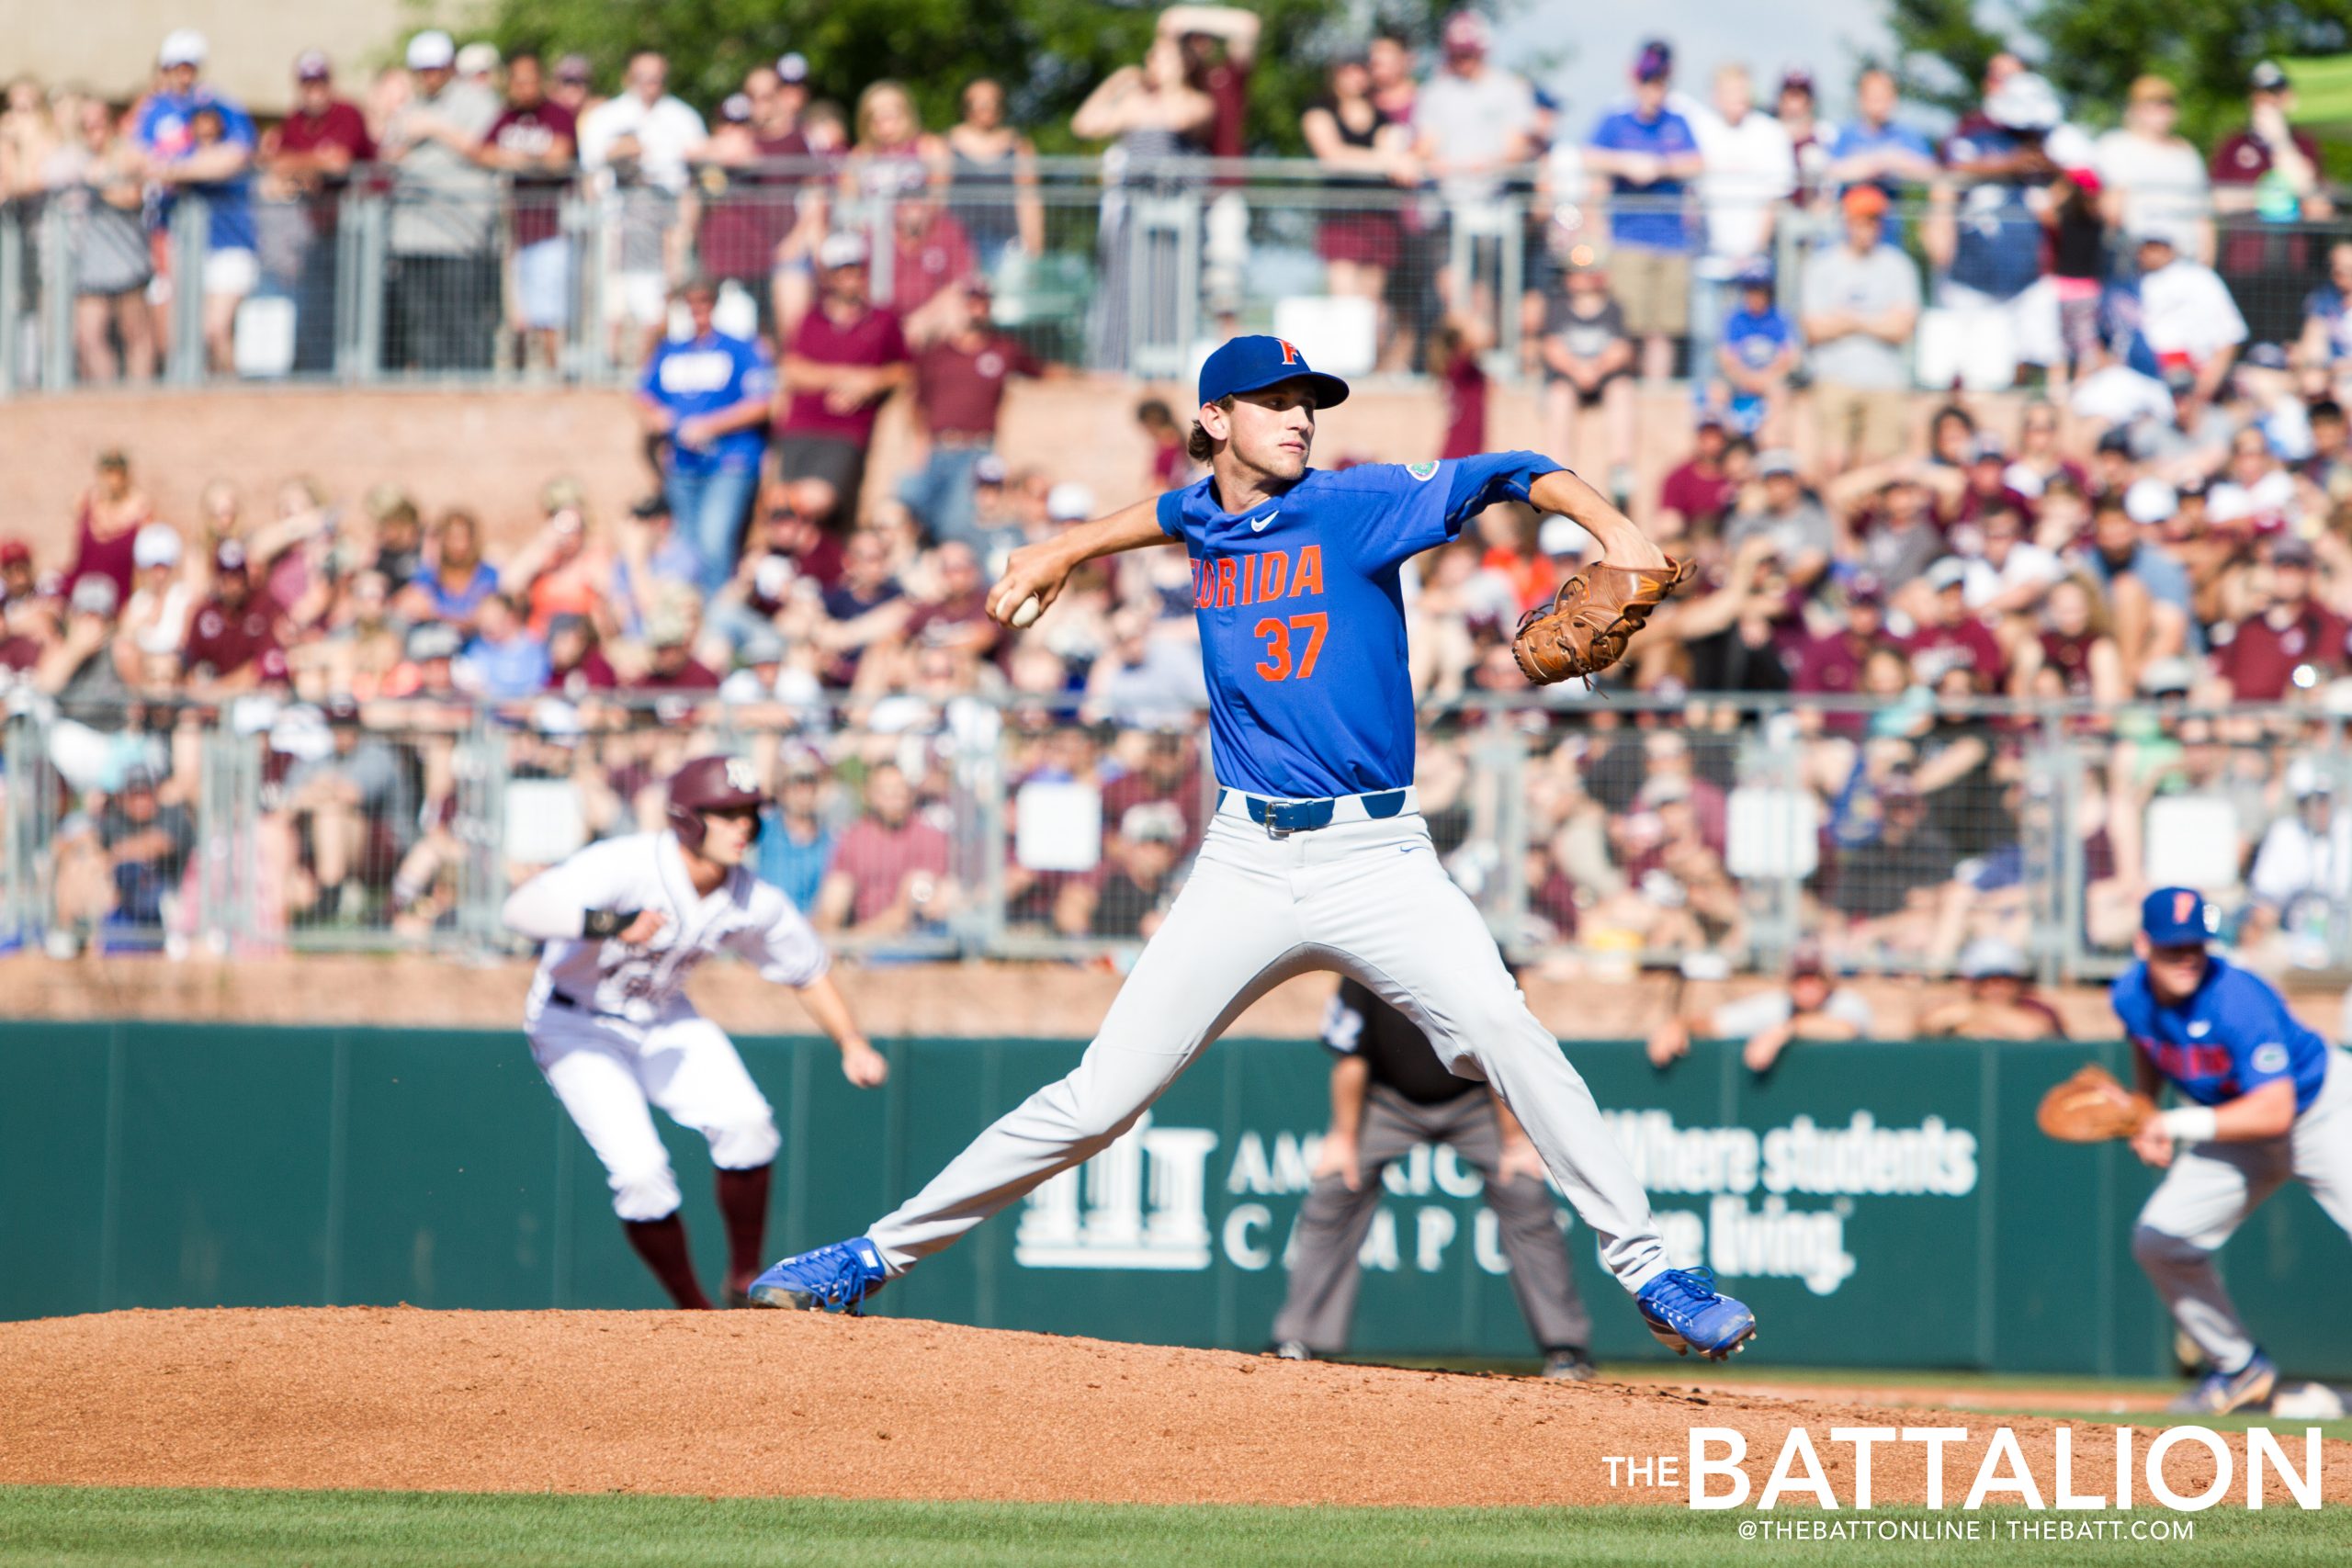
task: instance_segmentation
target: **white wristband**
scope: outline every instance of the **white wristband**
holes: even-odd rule
[[[2161,1112],[2158,1122],[2175,1143],[2192,1144],[2211,1141],[2217,1134],[2217,1111],[2211,1107],[2191,1105],[2178,1107]]]

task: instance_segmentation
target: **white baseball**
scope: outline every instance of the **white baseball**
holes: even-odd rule
[[[1016,628],[1027,627],[1037,620],[1041,615],[1044,607],[1037,595],[1033,593],[1023,600],[1012,615],[1011,623]]]

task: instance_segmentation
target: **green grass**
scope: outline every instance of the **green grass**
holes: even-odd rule
[[[2006,1568],[2134,1561],[2290,1568],[2342,1563],[2352,1551],[2352,1509],[2122,1515],[2124,1521],[2190,1525],[2192,1541],[2019,1541],[2008,1538],[2007,1522],[2061,1517],[2004,1510],[1973,1516],[1900,1509],[1826,1516],[1802,1511],[1695,1513],[1663,1507],[1413,1509],[1129,1506],[504,1495],[40,1488],[0,1488],[0,1566],[220,1568],[287,1563],[325,1568],[488,1568],[542,1563],[575,1568],[670,1568],[673,1565],[1001,1565],[1004,1568],[1175,1564],[1309,1565],[1653,1564],[1659,1568],[1874,1561],[1911,1568],[1995,1560]],[[1740,1529],[1781,1521],[1976,1521],[1990,1540],[1932,1544],[1896,1540],[1791,1542],[1742,1539]]]

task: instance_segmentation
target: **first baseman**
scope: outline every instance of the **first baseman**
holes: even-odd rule
[[[2183,1413],[2221,1414],[2268,1403],[2278,1369],[2250,1338],[2213,1266],[2213,1256],[2246,1217],[2290,1178],[2302,1181],[2330,1218],[2352,1234],[2352,1061],[2296,1019],[2273,987],[2207,951],[2218,921],[2212,907],[2190,888],[2170,887],[2148,895],[2135,947],[2140,960],[2113,983],[2112,1005],[2132,1046],[2138,1089],[2152,1098],[2168,1081],[2187,1102],[2147,1120],[2131,1140],[2138,1156],[2167,1173],[2141,1212],[2132,1239],[2135,1256],[2185,1333],[2199,1347],[2213,1370],[2171,1408]]]
[[[1641,616],[1679,578],[1679,569],[1589,484],[1533,452],[1329,472],[1307,466],[1318,413],[1348,396],[1343,380],[1313,371],[1293,344],[1269,336],[1229,340],[1202,367],[1193,450],[1211,465],[1208,478],[1016,551],[987,601],[992,617],[1023,626],[1052,603],[1081,562],[1148,546],[1182,542],[1191,558],[1220,797],[1193,870],[1076,1068],[1002,1117],[914,1197],[858,1237],[783,1260],[753,1283],[754,1301],[844,1310],[1051,1177],[1106,1148],[1250,1002],[1296,974],[1332,969],[1356,978],[1421,1027],[1453,1072],[1488,1082],[1521,1122],[1611,1269],[1662,1343],[1722,1358],[1754,1334],[1754,1315],[1697,1272],[1670,1269],[1641,1182],[1558,1043],[1530,1012],[1476,909],[1440,865],[1413,790],[1416,737],[1399,570],[1406,559],[1454,537],[1467,519],[1506,498],[1573,518],[1602,544],[1611,563],[1571,579],[1543,626],[1521,628],[1521,666],[1574,674],[1613,659]]]
[[[761,1262],[773,1161],[782,1143],[769,1108],[725,1032],[699,1014],[683,991],[688,974],[712,953],[728,950],[752,961],[764,978],[797,988],[809,1013],[838,1045],[848,1080],[865,1089],[885,1081],[888,1063],[863,1037],[829,971],[829,953],[787,897],[745,868],[766,798],[748,761],[710,755],[686,762],[668,784],[668,829],[595,842],[514,890],[503,909],[506,927],[546,944],[526,1005],[525,1026],[535,1062],[605,1168],[628,1240],[682,1309],[710,1307],[693,1269],[674,1174],[650,1112],[653,1105],[708,1139],[729,1242],[726,1301],[739,1306]]]

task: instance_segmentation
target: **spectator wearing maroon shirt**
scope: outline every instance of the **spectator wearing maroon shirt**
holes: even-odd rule
[[[963,312],[952,286],[979,271],[977,252],[961,222],[948,212],[938,195],[926,191],[901,198],[893,209],[892,291],[887,306],[898,315],[909,340],[921,344],[956,327]]]
[[[1135,411],[1136,423],[1151,446],[1146,490],[1150,493],[1181,487],[1191,471],[1185,434],[1166,400],[1155,398],[1139,402]],[[999,472],[997,482],[1001,483],[1003,475]]]
[[[2348,625],[2312,597],[2314,556],[2309,544],[2291,536],[2273,546],[2262,607],[2238,623],[2216,628],[2215,672],[2228,685],[2230,700],[2240,703],[2272,703],[2316,687],[2346,669]]]
[[[888,761],[872,769],[865,781],[866,813],[842,834],[820,889],[813,919],[817,929],[829,934],[854,937],[886,937],[937,926],[956,907],[957,890],[951,873],[950,843],[945,834],[914,815],[915,795],[900,768]]]
[[[1447,424],[1439,457],[1442,459],[1454,459],[1480,455],[1487,451],[1488,379],[1479,359],[1486,342],[1478,323],[1467,314],[1449,313],[1431,337],[1430,364],[1442,387]]]
[[[1678,539],[1689,536],[1712,537],[1717,535],[1735,497],[1735,488],[1724,471],[1723,458],[1729,436],[1721,417],[1710,412],[1699,419],[1692,455],[1668,473],[1660,488],[1657,516],[1651,532],[1660,539]]]
[[[548,647],[549,668],[548,689],[575,702],[594,694],[617,689],[619,678],[599,647],[597,631],[594,621],[582,615],[567,613],[555,615],[548,622]]]
[[[360,108],[334,93],[331,61],[321,50],[305,50],[295,61],[296,87],[293,107],[285,119],[260,138],[258,164],[265,176],[264,192],[269,198],[297,200],[309,208],[310,225],[294,235],[301,246],[298,282],[294,371],[299,374],[322,373],[334,369],[337,246],[335,239],[341,197],[354,166],[373,161],[377,149]]]
[[[958,314],[952,327],[916,351],[913,370],[914,409],[930,444],[924,464],[901,481],[899,493],[937,540],[959,539],[978,547],[980,537],[974,520],[974,475],[977,465],[992,452],[1010,377],[1043,378],[1046,369],[1018,343],[992,330],[990,289],[985,279],[971,278],[951,295]]]
[[[1232,6],[1178,5],[1162,11],[1156,26],[1159,38],[1176,41],[1182,59],[1185,78],[1205,94],[1213,108],[1207,123],[1197,134],[1198,151],[1216,159],[1238,159],[1246,154],[1250,83],[1262,21],[1254,12]],[[1249,219],[1237,175],[1221,175],[1213,183],[1220,188],[1204,223],[1202,290],[1213,311],[1238,309],[1249,258]]]
[[[571,110],[546,96],[540,60],[527,51],[508,62],[506,101],[474,154],[476,162],[511,175],[513,327],[523,343],[523,369],[532,367],[532,346],[538,348],[538,363],[550,371],[560,367],[560,335],[570,320],[571,295],[571,243],[559,231],[559,207],[575,161],[578,122]]]
[[[1145,804],[1164,803],[1176,808],[1185,827],[1179,852],[1188,853],[1200,840],[1205,827],[1206,807],[1197,744],[1185,733],[1158,730],[1148,737],[1138,766],[1109,782],[1102,790],[1102,818],[1106,826],[1123,821],[1128,810]]]
[[[1847,588],[1844,624],[1805,643],[1798,656],[1791,688],[1794,693],[1810,695],[1851,696],[1860,690],[1863,665],[1872,650],[1886,639],[1883,587],[1873,579],[1855,579]],[[1866,716],[1857,713],[1826,715],[1823,728],[1835,732],[1858,733],[1864,726]]]
[[[987,582],[973,547],[963,541],[948,541],[935,551],[937,583],[936,597],[918,607],[907,620],[903,639],[908,648],[947,647],[979,660],[993,655],[1003,635],[1001,627],[986,613]]]
[[[665,593],[646,619],[645,638],[648,649],[646,669],[626,683],[628,691],[647,693],[680,693],[716,692],[721,684],[720,676],[694,658],[693,650],[700,627],[698,603],[691,592]]]
[[[837,500],[831,525],[842,532],[856,520],[868,448],[881,404],[912,378],[901,325],[895,314],[870,303],[866,243],[854,233],[836,233],[820,246],[821,291],[819,305],[805,317],[787,347],[781,379],[777,449],[780,476],[787,481],[814,476],[832,485]]]
[[[1922,599],[1917,629],[1900,644],[1909,655],[1921,685],[1936,686],[1944,671],[1956,667],[1973,671],[1979,689],[1998,689],[2006,680],[2006,661],[1993,632],[1967,609],[1965,599],[1966,563],[1958,557],[1947,557],[1935,563],[1925,575],[1928,593]]]
[[[2256,341],[2292,342],[2299,329],[2298,308],[2310,285],[2311,254],[2303,223],[2328,220],[2335,212],[2323,186],[2323,156],[2314,140],[2287,124],[2294,100],[2285,72],[2267,59],[2255,65],[2248,79],[2249,123],[2217,144],[2210,164],[2213,206],[2223,216],[2222,243],[2216,268],[2232,286]]]
[[[783,243],[802,220],[797,195],[811,149],[798,124],[806,101],[805,62],[797,66],[801,80],[786,85],[775,67],[759,66],[746,74],[742,92],[722,101],[713,135],[694,160],[689,221],[695,224],[696,262],[702,272],[718,282],[733,284],[757,304],[761,334],[775,331],[779,296],[771,285]],[[805,265],[795,272],[795,310],[783,330],[786,336],[806,309],[809,293]]]
[[[1997,434],[1983,431],[1973,439],[1962,488],[1951,516],[1958,524],[1978,524],[1991,512],[2008,507],[2030,517],[2033,509],[2031,500],[2012,486],[2007,476],[2011,466],[2005,445]]]
[[[192,615],[180,661],[193,694],[209,696],[242,693],[264,684],[280,684],[288,680],[288,664],[276,633],[277,606],[251,584],[244,546],[232,538],[216,546],[213,560],[214,592]]]
[[[11,537],[0,541],[0,607],[32,604],[40,597],[31,548],[25,539]]]

